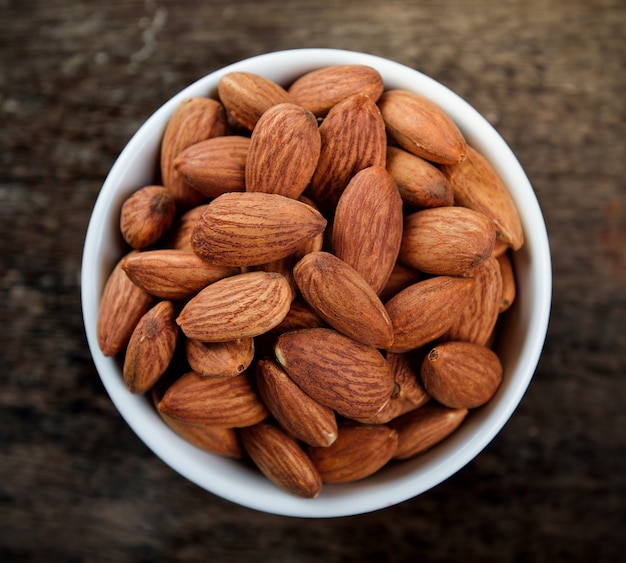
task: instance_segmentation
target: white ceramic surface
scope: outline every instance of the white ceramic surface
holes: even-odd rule
[[[368,512],[391,506],[421,494],[453,475],[480,453],[503,427],[520,402],[534,374],[546,336],[551,302],[551,260],[545,224],[534,192],[520,164],[503,139],[485,119],[467,103],[441,84],[413,69],[372,55],[333,49],[299,49],[265,54],[239,62],[205,76],[176,95],[151,116],[132,138],[112,167],[96,202],[88,229],[83,254],[81,287],[84,322],[89,345],[99,375],[114,404],[132,429],[157,456],[179,473],[202,488],[233,502],[265,512],[300,517],[336,517]],[[514,257],[519,292],[515,304],[507,315],[506,340],[501,352],[505,372],[503,384],[490,403],[472,414],[455,434],[426,454],[387,468],[362,481],[344,485],[326,485],[317,499],[296,498],[281,491],[259,473],[237,462],[201,451],[178,437],[163,423],[145,397],[130,394],[124,386],[118,362],[100,353],[96,337],[96,322],[100,295],[108,274],[124,250],[119,230],[119,213],[122,201],[134,190],[152,182],[162,134],[167,120],[183,99],[193,96],[215,96],[219,79],[229,71],[247,71],[263,75],[285,85],[307,71],[328,65],[352,63],[370,65],[380,72],[387,88],[402,88],[422,94],[434,100],[454,119],[470,144],[485,155],[506,183],[520,211],[526,238],[525,246]]]

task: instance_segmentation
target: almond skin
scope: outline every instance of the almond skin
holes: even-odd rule
[[[497,354],[488,348],[471,342],[452,341],[439,344],[432,349],[425,358],[421,366],[420,374],[424,385],[429,394],[440,403],[451,408],[466,409],[472,409],[483,405],[491,399],[501,384],[503,370],[502,365]]]
[[[515,300],[516,296],[516,280],[512,262],[508,253],[504,253],[497,256],[497,259],[499,264],[502,283],[502,294],[499,309],[499,313],[502,313],[509,309]]]
[[[237,377],[223,378],[204,377],[191,371],[183,375],[166,390],[157,407],[162,414],[187,424],[204,425],[229,428],[234,427],[238,428],[255,424],[266,418],[269,414],[252,383],[250,376],[245,372]]]
[[[399,146],[411,153],[421,157],[429,161],[442,164],[462,162],[466,158],[467,148],[466,141],[454,122],[436,103],[425,97],[415,93],[399,89],[385,91],[378,103],[389,134]]]
[[[323,231],[326,225],[326,219],[315,209],[307,204],[281,195],[256,192],[236,192],[222,195],[212,201],[199,219],[193,232],[191,242],[194,252],[204,259],[214,264],[225,266],[252,266],[264,264],[283,258],[297,251],[303,244]]]
[[[197,221],[208,205],[208,203],[196,206],[183,213],[174,224],[170,230],[164,241],[164,248],[193,251],[191,244],[191,234],[195,226]]]
[[[495,226],[489,218],[478,212],[462,207],[441,207],[417,211],[405,217],[403,236],[398,259],[403,263],[422,272],[438,275],[463,275],[480,265],[492,254],[495,242]]]
[[[334,65],[309,72],[301,76],[290,85],[288,91],[294,102],[308,109],[315,115],[321,117],[325,116],[333,106],[351,95],[359,93],[367,96],[375,102],[379,99],[383,92],[384,86],[381,75],[374,68],[364,65]]]
[[[331,253],[322,251],[309,253],[300,260],[293,270],[294,278],[305,300],[321,318],[338,331],[364,344],[380,348],[388,348],[393,343],[393,328],[388,314],[383,304],[366,280],[354,269]]]
[[[143,249],[157,242],[170,228],[174,221],[176,212],[176,204],[172,193],[165,186],[151,185],[139,189],[126,199],[122,206],[120,220],[120,229],[125,241],[134,249]]]
[[[307,186],[317,165],[321,147],[321,139],[316,118],[309,110],[295,104],[283,103],[271,107],[259,119],[252,133],[250,147],[245,168],[245,183],[247,191],[254,192],[274,193],[295,199],[298,199]]]
[[[288,281],[281,274],[262,272],[250,272],[229,277],[216,282],[201,291],[184,306],[176,321],[188,338],[206,342],[222,342],[260,335],[277,326],[286,316],[291,304],[291,293]]]
[[[449,328],[470,300],[476,282],[471,278],[459,278],[447,276],[437,276],[412,285],[399,293],[389,301],[385,305],[394,328],[394,341],[390,351],[400,353],[406,352],[420,347],[443,335]]]
[[[117,264],[107,279],[100,302],[97,325],[97,337],[100,349],[105,356],[114,356],[120,353],[127,345],[134,329],[141,318],[153,305],[155,298],[144,290],[132,282],[122,267],[125,256]],[[133,251],[128,256],[138,251]]]
[[[228,192],[245,191],[245,168],[251,142],[248,137],[236,135],[226,135],[205,140],[192,145],[179,153],[174,162],[175,169],[188,185],[208,198],[214,198]]]
[[[384,425],[366,425],[344,421],[339,427],[339,433],[336,441],[328,447],[311,447],[308,451],[310,457],[319,472],[324,483],[348,483],[363,479],[373,474],[387,464],[396,451],[398,442],[398,435],[396,431]]]
[[[161,147],[161,174],[163,184],[170,189],[180,209],[187,209],[203,201],[204,196],[186,184],[184,180],[178,173],[174,166],[174,160],[180,153],[188,147],[206,139],[224,135],[229,132],[225,109],[218,101],[209,98],[195,97],[183,101],[175,111],[169,120],[165,129]]]
[[[233,377],[241,374],[249,367],[253,360],[255,351],[254,340],[252,336],[224,342],[201,342],[196,340],[186,339],[185,346],[186,358],[193,371],[205,377]]]
[[[380,299],[385,303],[402,290],[419,281],[423,278],[422,273],[399,262],[396,262],[385,286],[379,295]]]
[[[457,409],[446,407],[437,403],[430,403],[403,415],[389,422],[388,425],[398,432],[398,445],[392,459],[400,460],[411,458],[428,450],[448,437],[461,425],[467,414],[467,409]]]
[[[448,178],[452,187],[456,204],[473,209],[482,213],[493,220],[496,226],[497,238],[503,241],[514,250],[519,250],[524,242],[524,235],[520,216],[515,203],[509,191],[493,167],[486,158],[469,145],[465,161],[459,164],[445,166],[441,168]]]
[[[386,352],[386,359],[394,375],[394,381],[398,388],[398,397],[409,402],[415,407],[419,407],[428,402],[430,397],[421,382],[416,371],[413,367],[409,354],[405,353],[400,353]]]
[[[331,408],[344,417],[358,419],[372,417],[384,406],[391,396],[394,386],[393,375],[385,359],[376,348],[362,344],[332,329],[316,328],[284,333],[278,337],[274,350],[278,362],[295,382],[309,395],[319,402]]]
[[[254,73],[244,72],[230,72],[222,77],[218,86],[218,96],[228,112],[242,126],[252,131],[262,114],[271,107],[278,104],[292,102],[291,97],[283,87],[269,79]]]
[[[328,328],[327,323],[312,309],[310,305],[301,298],[296,298],[292,303],[288,313],[283,320],[273,331],[277,335],[287,331],[296,330],[307,328]]]
[[[402,211],[402,201],[394,180],[384,168],[373,166],[360,171],[351,179],[339,200],[335,213],[331,241],[333,253],[357,271],[367,282],[377,294],[381,292],[390,276],[397,259],[402,239],[403,216]]]
[[[334,411],[328,407],[320,404],[304,392],[287,374],[280,365],[269,359],[263,359],[258,361],[256,365],[257,385],[260,395],[268,409],[284,429],[295,438],[312,446],[327,447],[335,441],[338,430]]]
[[[221,279],[240,273],[239,268],[213,265],[203,260],[192,251],[187,251],[171,249],[158,249],[134,253],[126,257],[122,264],[124,270],[133,282],[149,293],[159,298],[173,300],[181,300],[191,297],[207,286]]]
[[[352,177],[361,170],[370,166],[385,166],[387,144],[385,126],[378,107],[369,97],[363,94],[355,94],[341,101],[332,108],[320,126],[321,148],[319,161],[307,192],[320,208],[325,211],[333,210],[336,206],[340,196]]]
[[[432,163],[399,147],[389,146],[387,150],[387,159],[386,166],[389,173],[393,178],[403,201],[408,206],[419,208],[425,208],[449,206],[454,205],[454,194],[448,178]]]
[[[309,498],[314,498],[318,496],[322,488],[322,481],[319,473],[308,456],[295,440],[280,429],[266,422],[262,422],[253,426],[239,430],[239,436],[245,450],[263,474],[279,488],[298,497]]]
[[[134,394],[142,394],[148,391],[158,380],[169,366],[175,351],[179,330],[174,320],[176,311],[172,301],[161,301],[144,314],[133,331],[127,347],[123,365],[123,379],[128,389]]]

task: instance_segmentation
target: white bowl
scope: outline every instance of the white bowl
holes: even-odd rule
[[[359,514],[391,506],[421,494],[447,479],[477,456],[500,431],[520,402],[534,374],[546,336],[551,304],[551,258],[545,224],[534,192],[520,164],[503,139],[485,119],[465,101],[441,84],[415,70],[394,62],[368,54],[332,49],[296,49],[265,54],[241,61],[214,72],[192,84],[167,102],[146,121],[122,151],[106,179],[96,202],[87,232],[82,263],[82,302],[85,327],[92,356],[105,388],[119,411],[133,430],[157,456],[187,479],[210,492],[238,504],[269,513],[301,517],[335,517]],[[485,406],[473,413],[451,437],[421,456],[387,467],[365,480],[343,485],[326,485],[317,499],[301,499],[283,492],[258,472],[237,461],[206,453],[186,442],[167,427],[145,397],[131,394],[124,385],[119,363],[101,353],[96,339],[96,326],[100,295],[107,276],[124,251],[119,229],[119,214],[122,202],[133,190],[153,182],[162,134],[167,121],[182,100],[194,96],[215,96],[220,78],[230,71],[246,71],[263,75],[281,84],[286,84],[306,72],[320,67],[337,64],[364,64],[378,69],[387,88],[402,88],[430,97],[453,118],[469,142],[489,160],[508,187],[520,212],[525,233],[525,245],[514,257],[518,288],[516,302],[508,313],[501,355],[504,367],[504,380],[495,397]]]

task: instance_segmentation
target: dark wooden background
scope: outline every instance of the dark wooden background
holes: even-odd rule
[[[268,1],[250,0],[174,1],[0,0],[0,561],[96,561],[359,562],[363,561],[496,562],[624,561],[626,477],[626,189],[625,180],[626,4],[621,0],[450,0]],[[425,72],[462,95],[491,121],[509,143],[527,171],[545,213],[553,253],[554,299],[548,338],[535,379],[510,422],[478,458],[439,487],[399,506],[356,517],[310,521],[263,514],[225,502],[187,482],[156,458],[128,428],[109,399],[92,364],[83,331],[79,293],[82,244],[92,207],[107,171],[131,135],[157,107],[188,84],[220,66],[261,52],[293,47],[338,47],[385,56]]]

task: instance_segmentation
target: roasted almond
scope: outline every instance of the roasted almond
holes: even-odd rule
[[[452,341],[439,344],[432,348],[422,363],[420,372],[423,383],[428,393],[440,403],[451,408],[472,409],[483,405],[492,398],[502,381],[503,367],[497,354],[487,347],[469,342]]]
[[[440,275],[464,275],[484,262],[492,253],[495,242],[495,226],[489,218],[478,212],[462,207],[455,206],[424,209],[405,216],[402,242],[399,253],[399,260],[409,266],[426,273]]]
[[[323,231],[326,225],[326,219],[315,209],[307,204],[281,195],[258,192],[235,192],[222,195],[212,201],[199,219],[192,234],[191,244],[195,252],[204,259],[214,264],[226,266],[251,266],[265,264],[285,257],[297,251],[303,244]]]
[[[333,443],[337,436],[337,424],[334,411],[328,407],[321,404],[305,393],[288,375],[280,365],[270,359],[262,359],[257,362],[256,366],[257,386],[261,397],[269,410],[283,428],[296,439],[313,446],[326,447]]]
[[[323,251],[306,254],[298,263],[293,270],[295,280],[305,300],[321,318],[338,331],[364,344],[380,348],[388,348],[393,343],[393,328],[386,309],[372,288],[358,272],[333,254]]]
[[[391,89],[384,93],[378,103],[382,115],[389,134],[396,143],[409,152],[436,163],[454,163],[461,162],[465,159],[467,151],[465,139],[452,119],[441,107],[431,100],[416,93],[400,89]]]
[[[402,239],[403,218],[402,213],[402,201],[394,180],[383,167],[372,166],[359,171],[350,181],[339,199],[335,213],[332,234],[332,249],[334,254],[353,268],[362,276],[377,294],[381,292],[390,276],[397,259]]]
[[[470,300],[476,282],[471,278],[461,278],[446,276],[437,276],[419,282],[410,286],[396,295],[385,305],[394,329],[394,343],[388,350],[399,353],[406,352],[420,347],[443,335],[449,328]]]
[[[280,274],[259,271],[240,274],[219,280],[202,290],[185,305],[176,321],[188,338],[206,342],[222,342],[260,335],[277,326],[286,316],[291,304],[291,293],[288,281]]]
[[[391,396],[394,386],[393,375],[385,359],[376,348],[362,344],[332,329],[316,328],[283,333],[278,338],[274,349],[277,360],[296,383],[309,395],[319,402],[333,409],[339,414],[348,418],[367,418],[373,416],[384,406]]]
[[[319,473],[306,453],[295,440],[282,430],[265,421],[253,426],[239,430],[239,436],[245,450],[262,473],[279,488],[298,497],[309,498],[315,498],[320,493],[322,486],[322,481]]]
[[[201,342],[196,340],[186,339],[185,346],[186,358],[193,371],[205,377],[231,377],[239,375],[247,369],[253,361],[255,351],[254,340],[251,336],[224,342]]]

